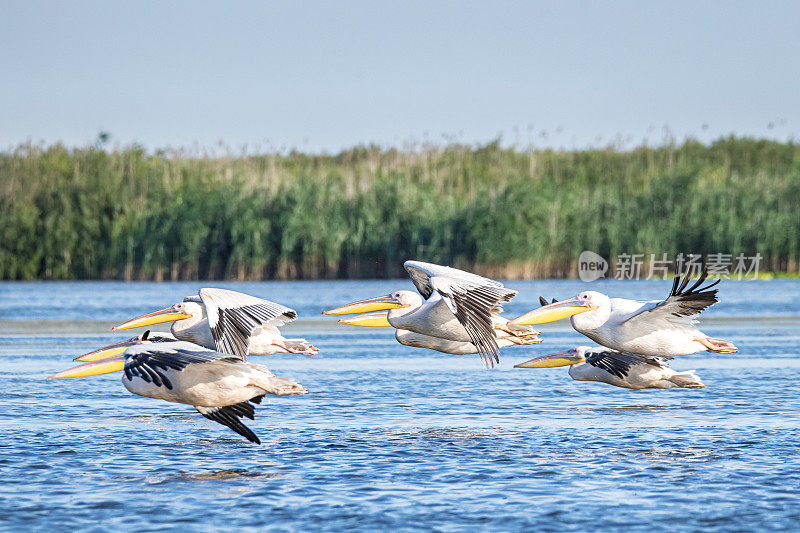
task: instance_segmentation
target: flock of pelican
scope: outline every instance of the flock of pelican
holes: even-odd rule
[[[695,327],[698,314],[717,302],[715,282],[704,286],[706,271],[689,287],[690,276],[676,274],[671,292],[664,300],[644,301],[615,298],[591,290],[571,298],[550,303],[540,297],[542,306],[512,320],[502,316],[502,305],[518,294],[500,282],[449,267],[409,260],[403,264],[418,292],[402,290],[323,311],[324,315],[357,315],[338,321],[350,325],[395,328],[395,339],[403,345],[427,348],[451,354],[478,354],[489,368],[499,361],[500,348],[541,343],[542,339],[531,326],[570,317],[574,329],[602,346],[579,346],[563,352],[538,357],[519,364],[514,368],[542,368],[570,366],[569,375],[577,381],[596,381],[630,389],[704,388],[694,371],[677,372],[669,367],[668,359],[701,351],[732,353],[738,350],[731,342],[708,337]],[[266,394],[281,396],[307,394],[307,390],[290,378],[278,377],[262,366],[248,362],[248,357],[278,353],[317,354],[319,350],[305,339],[284,339],[278,328],[298,317],[296,311],[277,303],[226,289],[202,288],[199,293],[163,309],[133,319],[114,327],[115,331],[171,322],[171,334],[146,332],[125,341],[90,352],[74,360],[83,364],[48,377],[54,379],[83,377],[122,371],[122,383],[129,392],[146,397],[191,405],[203,416],[226,426],[257,444],[259,439],[240,419],[254,419],[255,407]]]

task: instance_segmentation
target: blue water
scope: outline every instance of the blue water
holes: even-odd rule
[[[800,283],[793,281],[723,282],[719,303],[704,314],[701,329],[711,336],[734,340],[741,352],[733,355],[696,354],[673,361],[677,370],[695,369],[708,388],[635,391],[570,380],[566,368],[523,370],[511,366],[532,357],[588,343],[564,322],[543,326],[544,344],[502,350],[499,368],[484,370],[477,356],[450,356],[396,344],[389,329],[348,327],[320,314],[324,308],[410,286],[407,280],[364,282],[212,283],[279,301],[297,309],[302,318],[286,329],[294,336],[305,336],[321,349],[319,356],[280,355],[257,359],[280,375],[295,377],[311,394],[267,400],[248,424],[264,442],[253,446],[231,431],[199,416],[191,407],[132,396],[121,386],[118,375],[47,382],[45,376],[73,365],[72,357],[130,335],[110,333],[111,325],[170,304],[198,290],[202,283],[1,283],[0,292],[0,527],[7,529],[241,530],[295,530],[582,531],[589,529],[648,531],[658,528],[725,531],[788,530],[800,528],[800,356]],[[565,298],[588,286],[578,281],[508,282],[520,292],[505,314],[518,315],[538,305],[538,296]],[[594,282],[588,287],[620,296],[656,298],[668,291],[669,282]]]

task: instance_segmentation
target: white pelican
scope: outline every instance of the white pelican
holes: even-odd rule
[[[406,330],[436,338],[471,343],[476,347],[487,366],[493,366],[493,361],[499,362],[496,329],[516,337],[534,336],[538,333],[526,328],[509,326],[509,321],[498,314],[502,311],[501,304],[510,301],[518,292],[505,288],[500,282],[449,267],[416,261],[405,261],[404,266],[424,301],[411,291],[397,291],[385,296],[364,300],[326,311],[322,314],[336,315],[351,314],[383,310],[390,310],[387,316],[390,325],[399,330]],[[397,312],[404,308],[413,308],[408,312]]]
[[[455,341],[421,334],[412,331],[401,329],[395,329],[395,338],[401,344],[414,347],[425,348],[454,355],[474,354],[479,352],[477,347],[470,342]],[[392,327],[387,317],[388,313],[370,313],[338,320],[341,323],[358,326],[375,327]],[[539,344],[543,340],[537,336],[537,332],[531,331],[532,335],[524,336],[513,336],[501,331],[495,331],[497,346],[501,348],[517,345]],[[396,312],[414,310],[409,308],[396,309]]]
[[[204,288],[199,291],[199,296],[188,296],[184,300],[164,309],[133,319],[111,329],[118,330],[134,328],[172,321],[171,333],[177,338],[225,353],[241,356],[244,360],[248,355],[269,355],[280,352],[314,355],[319,350],[304,339],[285,339],[277,328],[297,318],[297,314],[294,310],[279,304],[234,291],[216,288]]]
[[[701,388],[705,387],[693,370],[678,372],[671,369],[664,358],[644,356],[620,352],[602,347],[579,346],[564,352],[532,359],[514,366],[517,368],[547,368],[571,365],[568,373],[572,379],[578,381],[597,381],[624,388],[635,389],[657,388],[664,389],[677,387],[686,388]]]
[[[280,396],[306,394],[307,390],[290,378],[277,377],[264,367],[242,361],[239,357],[214,351],[183,341],[153,343],[145,339],[139,343],[127,347],[122,354],[116,352],[120,345],[115,345],[93,352],[95,360],[48,377],[54,379],[83,377],[123,370],[122,383],[128,391],[141,396],[194,406],[204,417],[224,425],[253,442],[260,443],[258,437],[240,421],[241,417],[254,418],[254,403],[259,403],[266,393]],[[103,350],[114,355],[102,354]]]
[[[705,350],[720,353],[731,353],[739,351],[731,342],[708,337],[695,327],[696,319],[701,312],[718,301],[716,297],[717,289],[710,289],[720,281],[701,287],[707,276],[705,269],[696,282],[687,289],[690,275],[686,274],[681,282],[680,275],[676,274],[670,294],[664,300],[644,301],[616,298],[610,298],[604,294],[593,291],[582,292],[573,298],[543,306],[513,320],[509,324],[537,324],[549,322],[570,316],[574,329],[600,344],[618,351],[645,355],[670,357],[690,354]]]

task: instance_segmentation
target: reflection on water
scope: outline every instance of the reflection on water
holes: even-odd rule
[[[394,441],[411,441],[421,439],[435,439],[461,441],[479,439],[493,439],[519,436],[518,432],[512,431],[505,429],[483,428],[426,428],[414,430],[395,430],[387,432],[387,440]]]
[[[222,470],[206,472],[179,472],[180,478],[194,481],[243,480],[272,479],[284,476],[286,474],[278,473],[273,473],[267,474],[254,471],[249,471],[245,469],[230,469],[226,470]]]
[[[0,284],[0,382],[4,385],[0,407],[0,515],[12,530],[87,529],[151,530],[155,529],[400,530],[453,530],[551,531],[684,529],[726,531],[769,524],[772,529],[795,529],[800,501],[800,412],[795,385],[800,381],[800,308],[787,294],[800,294],[799,282],[724,284],[721,304],[713,308],[701,325],[708,335],[735,340],[742,352],[733,356],[698,354],[673,360],[676,370],[696,369],[708,388],[636,391],[570,380],[563,368],[523,371],[511,368],[517,362],[586,342],[564,323],[543,329],[543,345],[505,349],[498,369],[484,371],[477,357],[445,355],[397,345],[389,330],[345,327],[318,317],[321,309],[398,288],[397,282],[223,285],[293,304],[303,317],[290,328],[293,335],[307,337],[322,349],[319,356],[279,355],[256,360],[281,375],[294,377],[312,392],[301,397],[272,398],[256,408],[256,420],[247,422],[265,443],[257,447],[185,406],[130,396],[115,375],[46,383],[45,376],[73,365],[72,358],[121,337],[108,329],[116,322],[156,309],[197,290],[200,284]],[[571,295],[580,283],[546,281],[512,285],[523,291],[507,311],[519,315],[537,304],[538,293]],[[670,282],[608,285],[616,295],[657,297]],[[783,312],[780,321],[762,318]]]
[[[695,447],[689,447],[687,448],[654,448],[638,450],[620,450],[618,453],[624,456],[639,457],[645,457],[655,459],[680,460],[695,460],[707,457],[715,452],[712,449]]]
[[[648,405],[644,404],[642,405],[627,405],[619,406],[597,407],[580,407],[575,409],[576,412],[589,413],[600,413],[607,412],[626,411],[630,410],[634,411],[647,410],[656,410],[667,409],[668,407],[664,405]]]

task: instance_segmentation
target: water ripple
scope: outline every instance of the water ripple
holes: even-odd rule
[[[452,357],[397,345],[388,332],[334,326],[317,318],[318,306],[389,291],[398,281],[315,285],[316,296],[297,307],[313,319],[293,325],[293,333],[311,338],[322,350],[320,356],[276,356],[260,361],[280,374],[294,377],[312,391],[308,396],[265,400],[251,426],[264,443],[255,447],[222,427],[199,417],[192,408],[128,395],[115,376],[56,382],[43,381],[48,374],[71,365],[72,357],[115,339],[106,322],[71,322],[87,310],[77,303],[97,291],[101,295],[87,304],[97,317],[118,313],[120,320],[150,310],[152,298],[194,292],[197,284],[0,284],[0,347],[0,473],[0,527],[11,530],[72,529],[102,530],[207,529],[343,531],[380,529],[454,531],[719,530],[795,529],[800,521],[800,411],[798,407],[800,312],[786,296],[787,282],[743,284],[742,296],[730,290],[705,328],[710,335],[735,339],[743,351],[735,356],[695,355],[673,361],[677,370],[695,368],[708,387],[701,390],[631,391],[569,380],[565,369],[526,371],[512,369],[513,363],[583,341],[561,325],[545,331],[544,345],[506,349],[499,369],[483,371],[476,357]],[[751,318],[769,312],[769,301],[779,302],[789,314],[777,321]],[[545,282],[554,295],[574,293],[572,282]],[[253,284],[249,292],[277,289],[290,302],[288,285]],[[45,305],[54,294],[66,298],[58,306]],[[758,309],[747,305],[758,294]]]

